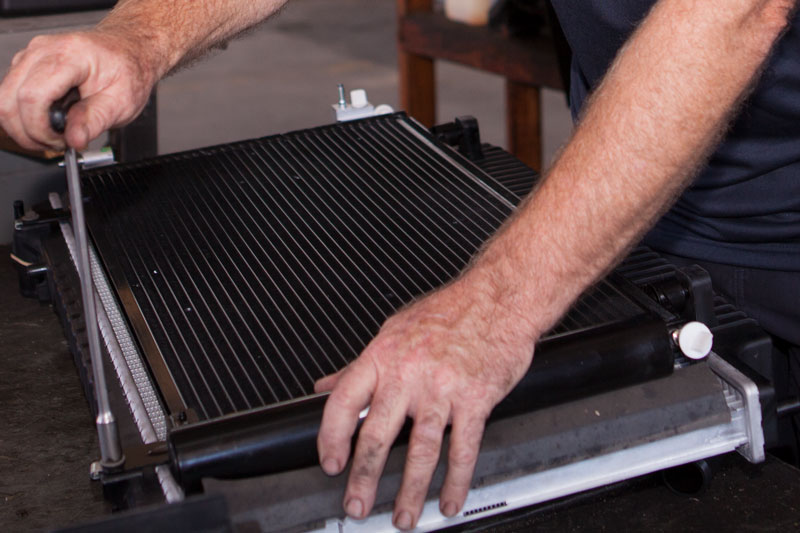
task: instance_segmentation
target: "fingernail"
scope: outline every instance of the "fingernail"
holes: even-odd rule
[[[395,518],[394,524],[398,528],[404,530],[411,529],[412,525],[412,518],[409,512],[405,511],[401,511]]]
[[[358,519],[362,518],[363,510],[363,505],[361,501],[357,498],[353,498],[348,500],[345,506],[345,511],[350,517]]]
[[[457,505],[453,502],[448,502],[443,506],[442,513],[447,517],[454,517],[458,510]]]
[[[322,463],[322,467],[325,473],[330,476],[337,475],[340,471],[339,462],[335,459],[330,457],[324,459]]]

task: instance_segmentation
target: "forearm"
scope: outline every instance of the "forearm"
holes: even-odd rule
[[[111,12],[98,26],[97,30],[117,36],[125,36],[136,42],[144,60],[152,70],[157,80],[179,65],[201,55],[210,48],[230,38],[265,19],[280,9],[288,0],[207,0],[201,1],[179,0],[121,0]]]
[[[621,51],[600,87],[591,99],[576,132],[536,192],[525,203],[485,249],[465,278],[475,280],[510,313],[509,328],[516,328],[522,321],[535,338],[550,328],[580,292],[602,275],[663,213],[694,176],[724,133],[731,117],[756,78],[773,45],[785,27],[796,0],[773,1],[737,0],[717,1],[661,0]]]

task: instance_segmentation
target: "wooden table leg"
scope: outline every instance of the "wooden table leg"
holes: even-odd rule
[[[404,52],[399,50],[399,79],[400,101],[402,109],[427,127],[432,127],[436,120],[436,94],[434,64],[432,59]]]
[[[404,50],[402,33],[398,32],[397,41],[398,51],[400,104],[403,110],[427,127],[432,127],[436,120],[436,93],[434,67],[434,62],[432,58],[409,53]],[[398,21],[413,12],[430,12],[433,8],[433,0],[396,0]]]
[[[536,171],[541,171],[543,163],[540,96],[540,89],[535,86],[506,81],[506,112],[507,140],[510,152]]]

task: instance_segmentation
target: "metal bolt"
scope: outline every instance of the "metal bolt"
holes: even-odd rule
[[[345,109],[347,106],[345,91],[343,84],[338,84],[338,93],[339,97],[338,104],[340,108]]]
[[[90,478],[95,481],[100,479],[103,471],[103,467],[99,461],[91,462],[90,469]]]

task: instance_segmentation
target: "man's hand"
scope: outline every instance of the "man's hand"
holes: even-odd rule
[[[13,58],[10,70],[0,86],[0,126],[23,147],[32,150],[70,146],[81,149],[107,129],[131,122],[144,107],[154,85],[163,76],[185,62],[201,56],[211,47],[225,41],[274,14],[287,0],[206,0],[199,2],[180,0],[119,0],[117,7],[92,31],[37,37]],[[50,105],[73,87],[78,87],[83,100],[70,110],[67,130],[63,139],[49,128],[48,112]]]
[[[467,275],[445,288],[431,294],[388,319],[377,336],[356,361],[344,370],[319,381],[315,387],[318,392],[333,390],[326,405],[318,442],[321,465],[328,475],[338,474],[344,469],[350,454],[350,443],[362,410],[369,405],[369,413],[360,431],[344,500],[345,511],[354,518],[365,518],[373,506],[378,482],[391,446],[408,416],[414,420],[402,483],[395,503],[394,524],[401,529],[412,529],[419,518],[433,473],[438,463],[443,436],[447,425],[452,424],[447,473],[440,497],[440,510],[447,516],[453,516],[461,509],[469,490],[486,419],[495,405],[506,396],[528,368],[533,357],[533,337],[495,297],[489,286]]]
[[[0,86],[0,126],[24,148],[35,150],[51,148],[63,148],[65,143],[79,149],[85,148],[89,142],[110,128],[126,124],[135,118],[145,105],[158,75],[137,55],[137,44],[120,34],[112,35],[96,30],[85,32],[35,37],[27,47],[14,56],[10,70]],[[48,113],[50,105],[65,94],[73,87],[79,88],[83,100],[70,109],[67,129],[63,138],[50,128]]]

